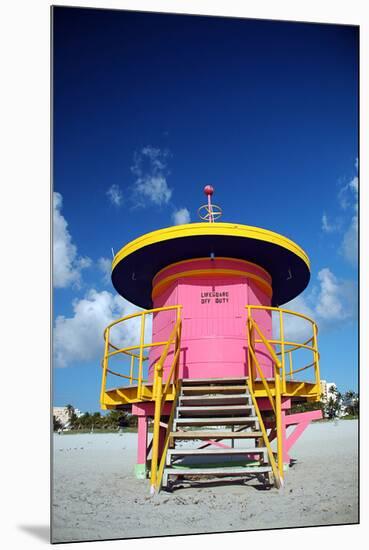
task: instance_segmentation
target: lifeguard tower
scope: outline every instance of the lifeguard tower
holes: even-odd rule
[[[112,265],[112,283],[119,294],[140,308],[138,312],[112,322],[105,330],[105,349],[102,367],[101,408],[127,410],[138,417],[137,478],[150,478],[151,493],[182,483],[213,479],[256,478],[277,487],[282,486],[291,447],[311,421],[322,417],[321,410],[291,414],[293,403],[320,400],[319,356],[316,323],[306,316],[279,307],[301,293],[310,281],[309,257],[297,244],[282,235],[258,227],[218,222],[222,210],[212,203],[213,187],[205,186],[207,203],[198,210],[202,222],[168,227],[141,236],[126,245],[115,255]],[[138,339],[128,341],[125,331],[129,324],[135,324]],[[152,422],[154,430],[149,444],[149,428]]]

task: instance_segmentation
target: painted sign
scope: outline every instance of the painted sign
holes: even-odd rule
[[[212,291],[201,291],[201,304],[208,304],[212,303],[219,304],[228,303],[229,299],[229,292],[227,291],[215,291],[215,287],[214,286]]]

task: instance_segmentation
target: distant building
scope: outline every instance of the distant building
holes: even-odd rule
[[[61,423],[63,427],[65,427],[69,424],[70,418],[69,412],[67,407],[53,407],[53,416]],[[78,419],[79,418],[80,418],[83,414],[79,409],[75,408],[74,412]]]
[[[321,389],[322,399],[323,403],[327,404],[330,397],[334,402],[337,398],[337,397],[335,393],[331,393],[331,389],[337,390],[337,386],[336,383],[332,382],[328,382],[324,380],[321,380]],[[346,403],[341,403],[340,409],[338,410],[337,415],[339,417],[343,416],[345,414],[346,408]]]
[[[56,420],[60,422],[62,426],[65,426],[69,421],[69,413],[67,408],[65,407],[53,407],[53,415],[56,419]]]
[[[333,387],[336,391],[337,389],[336,383],[332,382],[328,382],[324,380],[321,380],[321,387],[322,401],[327,402],[330,397],[334,399],[336,398],[335,394],[331,393],[330,392],[330,391]]]
[[[352,409],[356,409],[358,415],[358,407],[359,399],[357,394],[356,394],[351,397],[344,397],[342,402],[342,406],[344,411],[344,414],[351,414]]]

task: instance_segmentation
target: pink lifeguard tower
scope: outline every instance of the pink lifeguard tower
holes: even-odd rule
[[[306,253],[293,241],[269,230],[232,223],[218,222],[222,210],[212,203],[213,188],[208,184],[204,189],[208,202],[198,210],[202,222],[173,226],[146,234],[127,244],[114,257],[112,268],[112,283],[119,294],[142,309],[136,313],[112,322],[106,330],[101,395],[101,408],[127,410],[138,417],[138,439],[136,477],[150,477],[152,492],[201,479],[233,479],[240,476],[246,479],[263,479],[266,484],[282,485],[291,447],[312,420],[321,418],[321,410],[292,414],[291,409],[296,403],[320,401],[319,358],[316,323],[306,316],[279,307],[301,293],[310,280],[310,265]],[[126,341],[124,328],[135,322],[138,341]],[[117,376],[126,383],[107,389],[107,380]],[[153,434],[149,444],[149,423],[153,423]],[[302,338],[297,339],[294,335],[297,324]]]

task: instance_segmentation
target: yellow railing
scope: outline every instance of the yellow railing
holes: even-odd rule
[[[151,473],[150,479],[151,481],[151,494],[160,488],[164,468],[166,452],[167,450],[175,412],[179,386],[179,367],[181,332],[181,320],[179,315],[167,343],[159,360],[155,365],[154,388],[154,395],[155,405],[153,435],[152,448]],[[172,405],[170,417],[168,422],[160,464],[158,469],[160,424],[163,409],[170,386],[174,395]],[[174,345],[174,351],[172,363],[165,382],[163,379],[163,369],[164,363],[167,358],[170,345]]]
[[[309,368],[314,368],[315,380],[315,395],[320,395],[319,354],[317,344],[317,327],[314,321],[305,315],[276,307],[248,305],[247,332],[248,344],[247,348],[249,368],[247,382],[258,418],[277,486],[283,484],[283,448],[282,429],[281,396],[286,392],[287,378],[293,381],[293,375]],[[264,424],[255,396],[255,382],[257,378],[261,380],[272,409],[275,415],[277,442],[277,461],[278,471],[276,472],[276,465]],[[285,339],[285,330],[284,315],[294,315],[310,323],[312,327],[312,337],[301,343]],[[279,339],[266,337],[252,315],[253,310],[262,310],[279,313]],[[272,381],[267,381],[257,356],[261,349],[256,349],[255,344],[262,344],[266,349],[272,363],[273,373]],[[293,370],[292,353],[299,349],[310,350],[313,355],[313,362],[300,368]],[[289,371],[286,375],[286,354],[289,359]],[[275,346],[279,346],[279,351],[275,351]],[[254,338],[256,333],[259,338]]]
[[[102,378],[100,398],[101,407],[106,409],[105,398],[107,375],[110,374],[125,379],[130,385],[137,383],[137,399],[144,399],[146,379],[143,378],[143,368],[144,362],[148,360],[149,356],[144,354],[151,348],[162,346],[164,348],[162,353],[156,364],[163,364],[165,359],[162,360],[163,354],[166,358],[170,347],[173,343],[172,334],[180,322],[181,312],[181,305],[176,305],[146,310],[131,314],[117,320],[108,325],[104,332],[105,345],[104,350],[104,356],[102,362]],[[173,331],[168,340],[164,341],[145,343],[145,329],[147,316],[157,313],[171,310],[175,312],[175,319]],[[110,335],[111,329],[116,326],[128,321],[136,318],[140,318],[140,337],[139,344],[130,346],[120,347],[111,342]],[[126,374],[112,370],[109,366],[109,360],[113,357],[130,356],[129,372]],[[156,372],[155,368],[154,385],[155,389]]]
[[[260,426],[267,449],[268,455],[272,468],[276,486],[279,487],[283,484],[283,457],[282,434],[281,401],[280,374],[281,364],[274,350],[267,340],[256,322],[249,315],[247,324],[248,342],[248,361],[249,369],[247,381]],[[254,371],[254,366],[256,366],[257,371],[265,389],[276,418],[277,448],[277,466],[274,457],[266,430],[254,392],[254,384],[255,380]],[[274,380],[274,397],[258,360],[255,347],[255,331],[259,334],[260,340],[267,348],[270,353],[273,362]]]
[[[267,449],[267,452],[272,469],[274,478],[274,481],[277,488],[281,487],[283,483],[280,473],[279,466],[276,462],[274,456],[270,443],[263,420],[260,411],[259,407],[252,388],[249,383],[249,379],[247,380],[250,391],[251,398],[259,421],[260,428],[262,432],[263,439]]]
[[[320,394],[319,354],[317,343],[317,327],[313,320],[302,314],[279,308],[264,306],[248,305],[247,330],[248,345],[247,349],[249,370],[247,382],[266,446],[276,485],[280,487],[283,482],[283,456],[281,398],[286,392],[288,380],[294,381],[294,375],[310,368],[314,369],[315,381],[313,391],[309,390],[309,396],[316,397]],[[100,400],[102,408],[106,408],[105,402],[106,384],[108,374],[123,378],[131,384],[136,383],[138,401],[147,399],[145,388],[147,380],[143,378],[144,363],[150,357],[145,354],[149,348],[161,346],[163,348],[160,357],[155,361],[151,395],[155,403],[153,440],[152,445],[151,476],[151,491],[155,492],[160,488],[179,390],[181,382],[178,377],[181,336],[181,305],[175,305],[143,311],[126,316],[111,323],[104,331],[105,345],[104,357],[102,363],[103,368]],[[175,318],[170,336],[166,341],[145,343],[145,329],[147,315],[171,310],[175,312]],[[255,384],[261,382],[276,418],[277,445],[277,463],[274,457],[255,395]],[[140,319],[140,337],[139,344],[123,347],[119,347],[110,340],[111,329],[117,325],[136,318]],[[285,339],[284,315],[293,315],[310,323],[313,335],[301,343]],[[262,310],[278,313],[279,319],[279,338],[267,338],[253,316],[253,312]],[[172,406],[165,437],[161,458],[159,464],[159,436],[162,413],[169,391],[171,396]],[[130,356],[130,362],[127,374],[112,370],[108,361],[115,356]],[[313,361],[297,369],[293,367],[293,354],[300,349],[310,351],[313,355]],[[272,381],[266,379],[258,358],[265,348],[274,372]],[[173,355],[166,379],[163,381],[164,364],[167,360],[171,347]],[[288,372],[286,363],[288,357]]]
[[[309,317],[303,314],[286,309],[268,306],[248,305],[246,307],[248,311],[248,319],[254,319],[252,315],[253,311],[268,311],[274,313],[278,316],[279,334],[279,338],[267,338],[263,335],[268,344],[267,346],[261,338],[255,340],[255,344],[264,344],[270,353],[270,350],[268,346],[272,347],[275,353],[280,360],[281,364],[281,383],[282,393],[286,393],[287,387],[287,382],[295,380],[294,375],[312,368],[314,371],[313,380],[315,388],[315,392],[310,392],[310,396],[320,396],[320,379],[319,354],[317,340],[318,329],[316,323]],[[285,319],[286,315],[289,319],[302,320],[306,323],[305,327],[310,331],[309,337],[302,342],[293,341],[285,338],[285,332],[286,324]],[[293,355],[300,350],[305,350],[311,353],[312,360],[297,369],[293,367]]]

